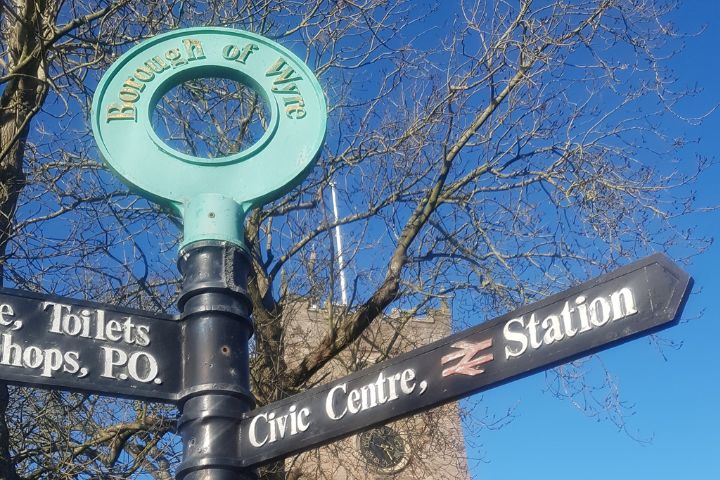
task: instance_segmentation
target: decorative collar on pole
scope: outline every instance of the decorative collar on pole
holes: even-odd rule
[[[325,99],[319,83],[309,68],[289,50],[263,37],[244,31],[214,27],[203,27],[177,30],[150,39],[134,47],[115,62],[102,78],[93,101],[92,128],[101,153],[108,164],[134,191],[179,213],[183,217],[184,231],[183,246],[202,240],[229,241],[244,248],[243,231],[244,217],[249,210],[281,197],[300,182],[314,165],[324,140],[327,118]],[[208,77],[234,80],[256,91],[268,106],[269,120],[265,133],[255,144],[235,154],[216,158],[195,157],[176,150],[162,141],[153,130],[151,119],[157,103],[172,88],[189,80]]]

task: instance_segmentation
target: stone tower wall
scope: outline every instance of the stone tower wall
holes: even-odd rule
[[[388,468],[381,468],[366,459],[368,436],[355,435],[286,460],[286,470],[290,479],[375,480],[390,478],[398,480],[468,480],[465,448],[458,405],[453,403],[433,410],[387,424],[404,444],[403,459],[398,464]],[[450,310],[446,305],[422,315],[396,311],[376,321],[357,343],[347,349],[312,378],[318,386],[381,361],[447,336],[451,328]],[[299,300],[285,309],[286,335],[284,342],[286,363],[291,366],[313,350],[341,312],[336,305],[333,309],[317,307],[306,301]]]

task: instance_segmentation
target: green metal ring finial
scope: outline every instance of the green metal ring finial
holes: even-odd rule
[[[307,174],[317,159],[324,140],[327,118],[325,99],[319,83],[309,68],[289,50],[263,37],[244,31],[214,27],[202,27],[177,30],[150,39],[134,47],[117,60],[102,78],[93,99],[92,124],[94,136],[104,159],[119,177],[137,192],[182,214],[184,226],[183,245],[202,240],[225,240],[244,247],[243,226],[245,215],[250,209],[278,198],[298,184]],[[178,151],[163,142],[153,130],[151,120],[157,102],[172,88],[188,80],[215,77],[234,80],[255,90],[269,107],[269,122],[264,135],[253,145],[235,154],[217,158],[196,157]]]

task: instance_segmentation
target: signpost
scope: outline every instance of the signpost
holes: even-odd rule
[[[237,480],[257,478],[252,470],[245,468],[240,455],[241,439],[237,432],[245,413],[255,405],[250,386],[248,341],[252,334],[251,303],[246,290],[250,261],[244,241],[244,220],[248,210],[278,198],[302,180],[317,159],[326,131],[326,107],[323,92],[310,69],[290,51],[263,37],[243,31],[221,28],[192,28],[169,32],[137,45],[113,64],[100,82],[93,101],[92,129],[103,157],[123,181],[143,195],[175,211],[183,217],[183,240],[178,264],[184,279],[179,304],[183,324],[182,355],[183,379],[177,401],[182,414],[177,427],[183,441],[183,461],[177,469],[178,480]],[[218,158],[202,158],[183,154],[165,144],[155,133],[150,122],[156,105],[166,92],[185,81],[205,77],[231,78],[256,91],[270,111],[266,132],[253,146],[232,155]]]
[[[255,479],[254,467],[465,396],[669,326],[678,319],[691,287],[691,278],[663,255],[654,255],[543,300],[323,386],[254,410],[250,385],[248,341],[253,331],[247,285],[250,262],[243,239],[243,219],[250,209],[277,198],[301,181],[317,159],[325,134],[326,108],[322,91],[311,71],[288,50],[258,35],[222,28],[197,28],[173,31],[146,41],[123,55],[102,78],[93,103],[92,127],[104,159],[126,183],[150,199],[174,210],[183,217],[184,235],[178,263],[183,279],[177,318],[108,305],[0,288],[0,380],[43,387],[67,389],[178,404],[182,414],[177,426],[183,442],[184,458],[177,471],[178,480]],[[252,146],[231,156],[211,159],[188,156],[166,145],[153,131],[150,121],[155,106],[166,91],[185,81],[201,77],[232,78],[257,91],[269,107],[270,117],[265,135]]]

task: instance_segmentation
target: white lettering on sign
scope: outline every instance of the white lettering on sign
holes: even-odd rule
[[[100,309],[83,309],[74,311],[70,305],[51,302],[43,302],[43,309],[51,311],[51,323],[49,331],[56,334],[86,338],[93,338],[97,340],[116,342],[122,342],[129,345],[148,346],[150,342],[149,334],[151,328],[147,325],[138,325],[134,324],[131,316],[124,317],[120,320],[116,319],[106,320],[106,312]]]
[[[325,403],[325,413],[330,420],[339,420],[348,414],[356,414],[396,400],[402,395],[409,395],[415,392],[419,385],[418,395],[422,395],[427,390],[427,382],[423,380],[417,385],[416,376],[414,369],[407,369],[401,372],[386,377],[384,372],[380,372],[375,382],[348,391],[347,384],[340,384],[335,386],[328,392]],[[336,406],[336,400],[340,400],[341,408]]]
[[[103,370],[101,377],[114,379],[125,380],[130,379],[144,383],[153,382],[160,385],[163,381],[157,377],[158,371],[158,364],[156,359],[150,354],[146,352],[140,351],[129,354],[121,349],[103,346],[104,357]],[[115,372],[117,366],[122,372]]]
[[[79,353],[74,351],[63,352],[56,348],[42,348],[32,345],[28,346],[24,344],[15,342],[10,334],[4,333],[0,335],[2,339],[0,357],[0,365],[40,370],[40,375],[48,378],[53,377],[53,373],[60,371],[76,375],[81,378],[86,376],[89,371],[85,368],[81,368],[79,364]]]
[[[20,320],[8,318],[9,317],[14,317],[15,315],[14,310],[12,306],[8,304],[0,304],[0,326],[9,327],[13,330],[17,330],[22,328],[22,321]]]
[[[55,301],[39,301],[34,308],[36,312],[45,312],[47,316],[46,331],[50,334],[48,345],[39,345],[43,340],[30,340],[22,334],[24,323],[15,307],[9,303],[0,303],[0,366],[31,370],[40,377],[53,378],[63,374],[84,378],[93,373],[100,377],[120,381],[161,384],[158,361],[152,354],[139,348],[149,346],[151,342],[151,330],[149,325],[135,319],[132,315],[110,316],[103,309],[72,305]],[[67,348],[67,342],[54,341],[53,335],[90,340]],[[99,361],[93,372],[82,363],[81,353],[86,359],[96,357]],[[38,323],[32,323],[34,329],[38,328]]]
[[[300,432],[306,431],[310,425],[309,421],[310,411],[309,407],[298,410],[296,405],[292,405],[284,415],[277,415],[275,412],[265,413],[255,416],[252,420],[249,427],[249,441],[252,446],[257,448],[269,443],[273,443],[280,439],[295,435]],[[259,425],[264,433],[259,434],[258,429]]]
[[[415,370],[409,368],[389,376],[381,370],[374,382],[350,389],[347,383],[336,385],[326,393],[324,413],[328,419],[335,421],[361,413],[410,395],[421,395],[429,388],[426,380],[418,381]],[[291,405],[287,410],[263,412],[254,416],[249,424],[247,433],[249,445],[256,448],[290,438],[308,430],[311,424],[311,410],[307,407],[301,408],[297,405]]]
[[[583,294],[575,298],[574,302],[566,301],[561,311],[547,316],[541,322],[533,312],[526,323],[525,316],[509,320],[504,326],[503,331],[504,338],[509,343],[505,347],[505,355],[507,359],[523,355],[529,349],[536,350],[545,345],[563,341],[567,339],[638,313],[636,303],[631,289],[626,287],[612,293],[608,298],[600,296],[589,302]]]

